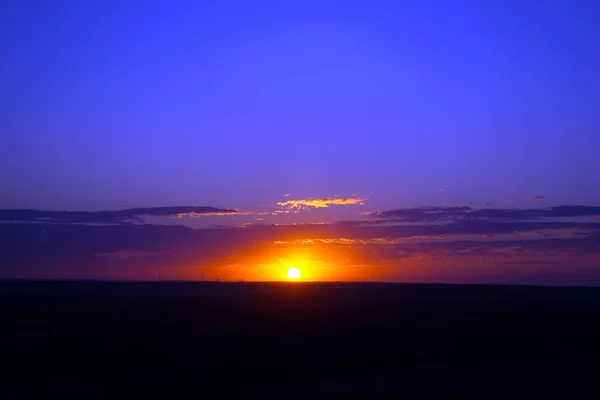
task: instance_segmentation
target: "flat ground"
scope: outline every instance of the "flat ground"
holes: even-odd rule
[[[142,398],[151,394],[167,398],[196,398],[211,395],[246,397],[259,393],[263,397],[289,398],[352,392],[373,393],[394,392],[405,398],[481,398],[596,397],[600,392],[597,374],[600,369],[600,289],[454,285],[286,283],[192,283],[0,282],[0,378],[1,398]]]

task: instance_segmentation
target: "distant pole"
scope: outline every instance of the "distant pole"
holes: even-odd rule
[[[202,281],[204,281],[204,272],[202,272]]]

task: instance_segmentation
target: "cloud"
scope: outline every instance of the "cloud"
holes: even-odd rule
[[[529,221],[543,219],[600,216],[600,206],[562,206],[539,209],[479,209],[467,206],[461,206],[457,207],[425,207],[372,212],[369,216],[385,220],[392,220],[402,222],[420,222],[424,223],[441,222],[466,222],[483,221],[487,222],[494,221]]]
[[[572,228],[541,229],[522,232],[505,232],[497,234],[467,233],[452,233],[448,234],[433,232],[421,234],[411,234],[410,232],[404,235],[394,235],[383,237],[374,236],[365,238],[347,237],[333,237],[327,238],[319,237],[288,240],[276,240],[272,242],[273,244],[284,245],[344,245],[348,246],[353,245],[399,245],[403,244],[407,245],[415,243],[450,242],[496,242],[536,240],[552,238],[555,239],[580,239],[584,237],[591,237],[596,233],[590,229]]]
[[[179,218],[183,216],[231,215],[244,214],[238,210],[232,209],[225,209],[203,206],[181,206],[177,207],[138,208],[110,211],[52,211],[19,209],[15,210],[0,210],[0,222],[28,222],[98,224],[124,224],[139,221],[141,216],[157,216],[174,217]]]
[[[230,210],[224,210],[226,211],[202,212],[190,212],[174,214],[168,216],[175,218],[180,218],[189,217],[193,218],[209,216],[220,216],[243,215],[252,215],[250,214],[265,215],[269,213],[254,213],[246,211]]]
[[[343,198],[337,197],[335,198],[311,199],[290,200],[276,203],[277,205],[291,209],[325,208],[333,206],[342,205],[364,205],[364,200],[360,198],[355,197],[347,198]]]
[[[66,277],[114,279],[156,279],[159,272],[165,277],[176,277],[182,279],[201,279],[204,270],[208,276],[224,279],[280,279],[280,270],[272,266],[275,259],[295,257],[314,263],[315,279],[356,279],[433,281],[446,282],[455,279],[468,279],[479,283],[493,274],[513,283],[523,282],[522,275],[534,270],[540,280],[546,275],[542,267],[550,266],[562,274],[577,269],[582,277],[590,277],[600,263],[600,223],[549,220],[546,216],[598,215],[600,207],[562,207],[547,209],[521,210],[503,210],[502,217],[510,214],[513,218],[490,218],[487,211],[467,207],[411,209],[391,214],[394,218],[400,216],[414,219],[442,213],[450,218],[446,224],[406,224],[402,226],[362,225],[358,222],[323,225],[255,225],[244,228],[212,229],[193,229],[181,226],[142,224],[110,224],[98,225],[74,223],[0,223],[0,277]],[[457,217],[470,212],[476,215],[473,219]],[[159,215],[176,215],[167,210],[160,210]],[[600,272],[595,282],[600,286]]]
[[[548,198],[545,196],[532,196],[528,199],[533,200],[544,200]]]
[[[392,219],[407,222],[434,222],[440,220],[450,220],[462,218],[475,209],[469,206],[459,206],[457,207],[426,207],[402,209],[397,209],[386,211],[378,211],[370,213],[369,216],[375,217],[379,219]]]
[[[600,216],[600,206],[560,206],[541,209],[504,209],[496,210],[486,209],[476,210],[469,215],[470,218],[489,219],[531,220],[539,219],[579,217]]]

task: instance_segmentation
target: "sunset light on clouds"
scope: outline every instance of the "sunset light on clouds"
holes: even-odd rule
[[[326,208],[334,206],[345,205],[364,205],[364,199],[354,198],[335,198],[315,199],[293,200],[282,201],[277,203],[280,206],[292,209]]]
[[[38,9],[13,1],[3,13],[8,22],[0,43],[3,53],[0,161],[0,237],[0,278],[52,277],[97,279],[286,280],[289,268],[300,268],[301,280],[555,283],[600,285],[600,194],[598,161],[600,110],[595,83],[600,65],[593,33],[598,20],[584,4],[546,9],[526,2],[510,7],[498,3],[440,4],[433,15],[428,5],[387,2],[375,7],[364,3],[247,3],[231,9],[220,4],[123,3],[109,12],[89,1]]]
[[[0,399],[336,399],[573,399],[600,398],[595,366],[600,358],[600,31],[600,0],[230,0],[0,0]]]
[[[472,205],[456,207],[423,207],[371,212],[367,215],[359,208],[349,215],[349,219],[314,223],[301,223],[303,215],[316,212],[301,208],[294,214],[276,214],[271,211],[241,212],[236,209],[220,209],[212,207],[184,207],[88,212],[4,210],[0,212],[0,229],[26,235],[44,260],[43,267],[33,267],[31,256],[16,246],[4,255],[12,265],[22,265],[20,269],[3,270],[7,276],[45,277],[51,275],[101,279],[155,279],[160,273],[161,279],[206,279],[258,281],[283,281],[289,268],[300,268],[302,281],[356,281],[493,282],[557,283],[560,278],[564,284],[600,283],[600,277],[595,268],[600,247],[600,206],[566,206],[542,208],[488,208]],[[158,218],[177,216],[176,221],[192,214],[204,215],[202,220],[214,218],[213,225],[198,226],[194,229],[176,224],[146,224],[138,215],[154,215]],[[64,257],[64,249],[76,243],[85,244],[85,250]],[[335,214],[329,199],[321,199],[312,204],[329,204],[325,207],[314,207]],[[261,221],[241,223],[240,218],[255,218],[256,213],[262,213]],[[568,263],[572,274],[565,280],[563,270]],[[52,247],[43,246],[49,238],[58,243]],[[344,198],[334,205],[348,205]],[[370,203],[359,201],[364,208]],[[83,263],[86,269],[77,269]]]

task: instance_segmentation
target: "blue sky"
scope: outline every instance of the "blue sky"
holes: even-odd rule
[[[451,205],[516,202],[526,207],[529,196],[545,196],[550,204],[599,204],[597,151],[600,147],[599,6],[596,1],[391,1],[153,2],[7,1],[2,6],[0,45],[3,60],[0,66],[0,178],[3,186],[0,208],[95,209],[196,205],[257,210],[260,204],[276,204],[286,192],[299,199],[356,195],[369,199],[365,206],[371,210],[422,205]]]
[[[305,280],[371,280],[417,282],[600,285],[600,196],[598,152],[600,148],[600,3],[596,1],[252,1],[209,2],[5,0],[0,11],[0,278],[186,279],[281,280],[290,267],[301,268]]]

